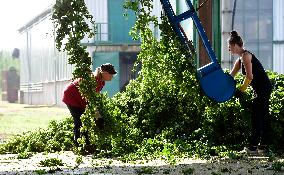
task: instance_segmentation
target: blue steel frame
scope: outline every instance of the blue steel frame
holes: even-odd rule
[[[173,10],[171,5],[169,1],[167,0],[161,0],[161,2],[163,5],[164,11],[165,9],[168,18],[173,28],[173,29],[180,39],[185,46],[189,49],[190,53],[191,54],[195,54],[195,52],[196,52],[192,42],[189,40],[188,39],[180,24],[180,22],[183,20],[179,20],[178,17],[180,18],[183,16],[176,16],[174,10]],[[193,55],[189,55],[190,57]]]
[[[191,46],[188,46],[189,45],[188,40],[180,25],[180,22],[187,19],[192,18],[193,21],[195,25],[202,40],[204,46],[209,56],[209,57],[213,63],[218,63],[216,56],[213,50],[209,41],[202,25],[190,0],[186,0],[189,10],[181,14],[176,16],[169,1],[170,0],[161,0],[161,2],[173,27],[175,31],[183,43],[191,50]]]
[[[197,77],[200,81],[200,85],[204,93],[210,98],[217,102],[224,102],[230,99],[234,95],[236,88],[236,83],[233,78],[233,77],[226,73],[224,73],[220,65],[217,60],[215,53],[212,48],[202,25],[190,0],[186,0],[189,10],[179,15],[175,15],[169,0],[160,0],[162,4],[168,18],[174,30],[179,37],[182,43],[187,46],[191,53],[195,53],[195,50],[192,44],[188,39],[180,24],[180,22],[189,18],[192,18],[193,21],[205,48],[211,61],[212,62],[202,67],[197,70]]]

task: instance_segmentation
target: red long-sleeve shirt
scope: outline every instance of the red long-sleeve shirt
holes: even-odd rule
[[[86,108],[87,103],[85,98],[81,96],[81,95],[78,88],[79,88],[79,83],[81,80],[82,79],[77,79],[72,82],[69,83],[65,88],[63,92],[63,94],[62,101],[67,105],[74,107],[76,107],[84,109]],[[101,81],[100,79],[96,78],[97,87],[96,88],[96,92],[100,92],[104,86],[105,85],[105,81]]]

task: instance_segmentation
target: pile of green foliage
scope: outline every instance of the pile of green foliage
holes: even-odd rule
[[[87,55],[79,52],[85,52],[84,47],[79,44],[81,38],[74,39],[73,36],[83,36],[82,31],[89,32],[79,26],[78,30],[76,24],[83,26],[85,19],[76,16],[82,16],[82,12],[86,13],[83,1],[71,0],[57,1],[56,9],[66,10],[63,14],[56,13],[53,17],[57,19],[72,20],[65,23],[65,29],[59,30],[58,40],[59,44],[65,36],[63,32],[68,36],[69,43],[67,50],[71,56],[70,63],[76,66],[74,77],[84,77],[86,81],[82,86],[83,91],[90,99],[86,114],[82,118],[83,125],[82,129],[89,133],[92,144],[96,145],[97,151],[94,155],[105,157],[109,156],[122,157],[126,160],[132,160],[142,158],[162,157],[169,161],[174,162],[176,156],[186,155],[190,156],[197,155],[205,156],[218,154],[226,148],[239,148],[245,145],[250,133],[250,119],[251,113],[247,107],[253,96],[253,91],[249,89],[243,100],[234,98],[224,103],[215,103],[203,95],[195,76],[195,67],[192,60],[188,58],[185,50],[172,30],[166,18],[162,16],[162,23],[158,24],[157,19],[149,14],[152,9],[151,0],[126,1],[124,8],[134,10],[137,16],[137,21],[131,32],[134,39],[141,39],[141,51],[137,59],[142,65],[138,78],[130,82],[125,91],[117,94],[112,98],[107,98],[106,94],[95,94],[87,90],[92,88],[91,78],[85,78],[89,76],[87,72],[91,62]],[[46,151],[68,150],[72,149],[72,122],[70,119],[61,123],[53,122],[48,129],[26,134],[15,138],[0,146],[2,152],[20,152],[29,151],[33,152]],[[269,72],[274,88],[271,97],[270,111],[273,131],[273,144],[275,148],[284,148],[284,76]],[[95,125],[93,111],[98,108],[106,121],[105,129],[99,130]],[[156,39],[149,27],[149,22],[159,26],[161,32],[161,39]],[[239,86],[243,79],[239,74],[236,78]],[[79,142],[84,146],[84,138]],[[65,19],[66,14],[70,14],[69,18]]]
[[[0,146],[0,154],[9,153],[20,153],[23,155],[27,154],[27,156],[29,152],[54,152],[64,150],[70,150],[73,146],[73,131],[72,133],[73,126],[73,122],[71,118],[68,118],[60,122],[56,121],[51,121],[47,129],[39,129],[35,131],[30,131],[21,135],[16,135]]]

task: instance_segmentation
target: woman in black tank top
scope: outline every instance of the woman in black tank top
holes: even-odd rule
[[[239,57],[234,64],[234,66],[230,73],[234,77],[240,69],[245,77],[244,81],[240,88],[236,91],[236,97],[240,97],[242,93],[244,93],[247,87],[251,85],[253,89],[256,96],[253,100],[251,108],[252,114],[251,122],[252,126],[251,136],[250,140],[249,147],[244,149],[247,153],[254,154],[261,153],[267,149],[267,147],[270,143],[270,131],[269,108],[269,100],[272,89],[271,83],[262,65],[255,55],[248,51],[244,49],[243,45],[243,41],[236,31],[232,31],[228,40],[228,44],[229,50],[232,54],[238,55]]]

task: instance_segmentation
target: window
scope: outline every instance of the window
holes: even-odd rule
[[[246,49],[250,51],[256,55],[259,59],[263,65],[265,69],[272,69],[273,65],[272,64],[272,55],[273,25],[273,8],[272,4],[273,4],[271,0],[237,0],[236,8],[234,25],[239,34],[243,37],[245,44]],[[232,5],[235,0],[231,0]]]

